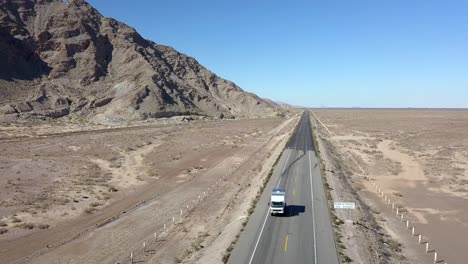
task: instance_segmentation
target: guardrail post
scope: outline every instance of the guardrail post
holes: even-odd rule
[[[427,254],[429,251],[429,242],[426,242],[426,250],[425,250]]]
[[[437,263],[437,252],[434,252],[434,263]]]

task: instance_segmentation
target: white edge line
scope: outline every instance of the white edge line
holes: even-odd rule
[[[314,249],[314,263],[318,263],[317,260],[317,248],[316,241],[317,243],[316,237],[315,218],[314,202],[313,187],[313,180],[312,173],[311,158],[310,151],[308,151],[309,161],[309,167],[310,173],[309,173],[311,188],[311,192],[312,210],[313,230]]]
[[[260,233],[258,237],[253,251],[251,257],[249,261],[249,264],[251,264],[255,255],[255,253],[262,235],[266,222],[268,218],[269,212],[269,210],[267,210],[267,214],[265,215],[265,219],[262,226]],[[290,155],[292,150],[290,150],[285,164],[283,168],[278,182],[276,186],[277,189],[281,182],[282,173],[283,174],[287,165],[289,161]],[[297,140],[296,142],[295,149],[297,149]]]

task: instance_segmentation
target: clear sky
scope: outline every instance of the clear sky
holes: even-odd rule
[[[468,107],[468,1],[440,0],[322,0],[288,1],[266,0],[134,0],[89,0],[102,14],[124,22],[135,28],[143,37],[174,48],[195,58],[202,64],[220,76],[235,82],[243,89],[274,100],[304,106],[353,107]]]

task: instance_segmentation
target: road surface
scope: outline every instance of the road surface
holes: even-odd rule
[[[305,112],[302,117],[299,124],[275,168],[274,172],[261,197],[254,212],[251,216],[234,249],[228,263],[236,264],[269,263],[294,263],[339,264],[328,208],[326,196],[324,191],[312,136],[309,113]],[[286,188],[286,214],[282,216],[270,216],[268,203],[270,199],[271,189],[278,188]]]

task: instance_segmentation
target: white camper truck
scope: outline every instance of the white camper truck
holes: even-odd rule
[[[280,214],[284,214],[286,205],[285,199],[286,191],[285,189],[273,189],[272,191],[270,205],[270,211],[271,215]]]

